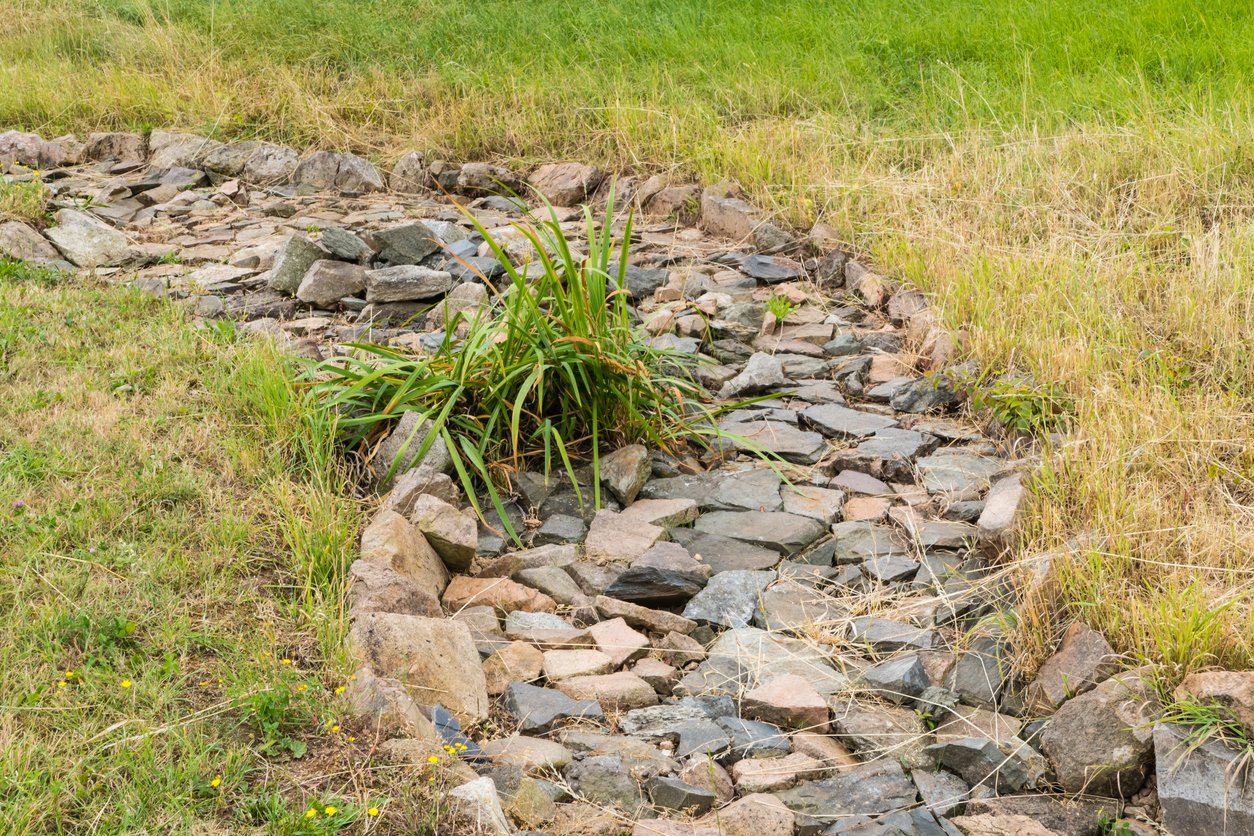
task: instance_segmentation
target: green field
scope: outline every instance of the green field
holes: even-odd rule
[[[1065,386],[1079,403],[1074,433],[1047,458],[1032,510],[1027,553],[1056,552],[1060,579],[1020,607],[1016,648],[1027,671],[1045,658],[1068,618],[1083,618],[1129,656],[1159,664],[1170,682],[1192,668],[1254,666],[1254,297],[1254,9],[1247,3],[1118,0],[813,2],[348,0],[0,0],[0,125],[43,134],[151,126],[360,152],[386,166],[410,146],[453,160],[486,159],[521,166],[570,158],[680,180],[733,179],[799,229],[823,219],[888,276],[926,289],[980,362]],[[271,503],[279,462],[239,456],[272,426],[252,415],[227,386],[247,357],[204,360],[198,336],[180,331],[156,383],[132,449],[95,439],[73,466],[52,467],[61,439],[89,438],[66,410],[91,408],[102,395],[69,394],[46,431],[22,416],[41,390],[66,389],[90,350],[107,352],[90,370],[95,391],[155,349],[151,329],[175,327],[153,308],[39,289],[41,337],[27,351],[58,350],[44,376],[0,383],[1,438],[28,444],[40,468],[0,472],[1,523],[12,499],[46,494],[48,507],[69,509],[106,459],[142,474],[152,456],[173,462],[168,436],[180,404],[215,415],[224,432],[206,466],[221,487],[209,490],[187,461],[146,484],[108,483],[120,507],[145,508],[139,518],[103,508],[89,530],[134,539],[164,627],[151,638],[152,670],[169,654],[188,659],[186,589],[257,617],[230,566],[241,560],[263,574],[267,565],[226,522],[202,528],[159,512],[145,492],[183,490],[224,522],[240,501]],[[5,700],[52,677],[62,658],[48,648],[60,618],[78,612],[57,595],[83,581],[67,560],[86,539],[66,540],[68,517],[45,534],[3,535],[9,586],[0,601],[17,645],[4,651]],[[48,715],[0,715],[4,756],[0,811],[41,833],[49,799],[79,799],[76,786],[47,783],[125,712],[104,699],[85,729]],[[195,670],[231,670],[243,656],[303,644],[327,685],[346,674],[325,648],[340,628],[333,605],[275,613],[276,640],[261,635]],[[178,782],[137,786],[130,772],[155,768],[142,759],[111,769],[116,800],[131,788],[149,798]],[[77,335],[87,308],[96,316],[139,317],[139,332]],[[207,537],[224,537],[215,565],[165,560]],[[136,588],[121,586],[95,601],[91,613],[127,615]],[[159,384],[180,376],[202,381],[203,399],[189,406]],[[224,697],[208,691],[167,714],[178,718]],[[98,807],[76,800],[65,821],[88,826]],[[26,281],[0,285],[6,305],[24,305]],[[329,499],[321,512],[348,526],[352,510]],[[218,751],[221,729],[194,743],[193,752]],[[1063,545],[1081,532],[1102,535],[1075,552]],[[234,762],[199,760],[198,776]],[[166,750],[150,763],[168,766],[181,755]],[[185,788],[162,811],[193,799]],[[140,816],[100,832],[127,832]],[[280,563],[291,586],[302,573]]]

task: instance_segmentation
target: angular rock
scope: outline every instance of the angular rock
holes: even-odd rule
[[[647,652],[650,645],[647,637],[631,628],[622,617],[599,622],[588,629],[600,651],[609,657],[616,668],[630,661],[641,657]]]
[[[912,654],[888,660],[872,666],[862,672],[861,680],[864,685],[880,696],[899,705],[920,697],[931,685],[926,671],[918,655]]]
[[[543,673],[550,683],[556,683],[575,677],[597,676],[608,673],[615,667],[611,658],[598,650],[550,650],[544,653]]]
[[[92,268],[115,265],[127,259],[130,253],[126,236],[96,218],[84,213],[69,209],[61,209],[56,214],[56,226],[50,228],[44,233],[68,261],[79,267]]]
[[[1248,779],[1248,757],[1245,766],[1237,766],[1242,755],[1214,738],[1195,745],[1196,729],[1157,722],[1152,730],[1157,770],[1157,793],[1163,816],[1163,823],[1174,836],[1193,836],[1254,833],[1254,789]]]
[[[315,262],[326,257],[327,253],[304,234],[294,232],[283,244],[274,256],[274,263],[267,283],[272,289],[288,295],[296,294],[304,278]]]
[[[746,720],[735,717],[719,717],[716,722],[730,738],[730,762],[745,759],[778,759],[791,753],[788,739],[784,737],[779,727],[769,723]]]
[[[786,383],[781,363],[779,359],[771,355],[759,352],[750,357],[743,371],[724,385],[718,394],[719,399],[728,399],[760,392],[768,388]]]
[[[394,265],[415,265],[440,249],[441,240],[438,234],[421,221],[374,232],[374,238],[379,246],[379,259]]]
[[[781,490],[784,512],[813,519],[824,525],[833,524],[845,501],[845,494],[841,491],[803,485],[789,486]]]
[[[1140,789],[1152,767],[1154,754],[1151,724],[1161,710],[1150,685],[1135,671],[1103,681],[1093,690],[1069,700],[1057,710],[1041,738],[1041,749],[1053,765],[1059,783],[1066,792],[1129,798]]]
[[[977,499],[988,489],[991,476],[1005,468],[1005,462],[997,459],[961,452],[950,452],[942,451],[934,455],[920,458],[916,463],[921,479],[921,486],[931,493],[945,494],[957,499]]]
[[[491,778],[483,777],[448,791],[448,799],[454,815],[459,820],[466,822],[468,827],[473,828],[472,832],[492,834],[494,836],[512,836],[513,830],[504,814],[496,788]]]
[[[415,582],[422,591],[437,598],[443,593],[449,582],[449,577],[446,567],[419,531],[409,524],[405,518],[393,512],[383,511],[376,515],[363,532],[360,546],[361,560],[390,569]]]
[[[674,632],[686,635],[690,634],[697,626],[696,622],[688,618],[664,611],[654,610],[603,596],[597,596],[595,600],[596,609],[605,620],[622,617],[627,624],[659,633],[667,633]]]
[[[285,183],[291,180],[299,162],[298,154],[292,147],[263,143],[248,156],[241,176],[249,183],[260,184]]]
[[[591,166],[574,163],[557,163],[542,165],[528,177],[528,184],[550,203],[560,207],[574,207],[589,199],[604,176],[600,170]]]
[[[432,724],[419,710],[418,705],[401,682],[395,679],[377,676],[368,665],[358,668],[348,683],[345,696],[357,715],[369,718],[373,727],[379,728],[383,732],[398,732],[435,746],[441,738]]]
[[[483,754],[497,764],[515,765],[527,772],[544,771],[559,771],[571,762],[572,754],[558,742],[532,737],[514,735],[484,743],[481,748]]]
[[[752,420],[739,422],[724,421],[718,425],[725,450],[748,450],[759,454],[763,452],[774,454],[787,461],[799,464],[814,464],[821,460],[828,450],[828,444],[820,434],[802,431],[787,423],[765,420]]]
[[[623,505],[630,505],[651,474],[651,464],[648,451],[643,445],[627,445],[601,458],[600,463],[600,479]]]
[[[732,627],[744,627],[751,623],[758,606],[758,602],[767,585],[776,578],[774,572],[729,571],[715,575],[701,591],[689,601],[684,611],[684,617],[701,623]]]
[[[960,655],[945,681],[945,687],[959,695],[964,703],[989,708],[996,708],[1006,677],[1009,673],[1009,661],[1003,661],[1003,646],[1001,641],[991,637],[981,637],[973,640],[966,651]]]
[[[154,169],[168,170],[176,167],[197,170],[202,168],[205,157],[222,146],[221,142],[188,134],[183,134],[154,130],[148,138],[149,166]]]
[[[485,676],[487,693],[491,696],[498,696],[505,693],[511,682],[528,683],[540,678],[545,655],[532,645],[516,640],[492,654],[482,665]]]
[[[683,572],[647,567],[633,567],[621,574],[605,592],[606,596],[646,606],[657,607],[677,606],[684,603],[700,592],[706,585],[704,578]]]
[[[568,719],[577,718],[599,720],[604,716],[600,704],[594,700],[576,700],[559,691],[518,682],[508,684],[505,693],[506,697],[505,704],[507,709],[517,719],[519,732],[525,734],[540,734],[550,732],[556,724]]]
[[[707,789],[688,784],[677,778],[656,776],[647,781],[645,788],[654,806],[661,809],[701,816],[712,808],[716,799],[714,793]]]
[[[905,763],[913,768],[931,765],[935,761],[924,753],[924,749],[932,740],[918,712],[905,708],[852,703],[842,708],[834,705],[833,723],[841,741],[864,758],[870,760],[884,758]]]
[[[432,495],[422,495],[416,499],[410,514],[410,522],[420,530],[451,571],[462,572],[469,569],[474,558],[478,544],[478,532],[476,519],[472,509],[465,513]]]
[[[786,674],[768,680],[756,688],[744,694],[741,704],[741,711],[744,716],[784,727],[822,733],[827,730],[829,709],[826,702],[806,679],[796,675]]]
[[[424,156],[411,148],[398,159],[388,179],[388,184],[392,191],[408,194],[415,194],[422,192],[422,185],[425,178]]]
[[[816,626],[832,623],[845,617],[847,611],[831,598],[813,590],[791,584],[781,584],[766,590],[760,597],[759,605],[753,619],[754,625],[765,630],[788,630],[797,631]]]
[[[717,811],[717,818],[713,812],[701,820],[700,824],[717,825],[725,836],[792,836],[795,818],[792,812],[776,797],[770,794],[758,793],[745,796]]]
[[[772,284],[804,278],[805,274],[804,268],[797,262],[782,256],[755,255],[748,256],[741,265],[741,269],[747,274],[752,277]]]
[[[560,604],[569,605],[582,594],[573,580],[563,569],[553,566],[545,566],[520,570],[514,573],[512,578],[549,596]]]
[[[1014,473],[995,482],[990,489],[977,523],[976,538],[984,550],[994,556],[1000,555],[1013,547],[1020,515],[1020,509],[1026,492],[1021,473]]]
[[[629,672],[622,671],[617,673],[595,676],[578,676],[558,683],[558,690],[574,699],[599,701],[603,709],[620,710],[650,706],[658,704],[658,695],[650,685],[639,677]]]
[[[417,582],[402,575],[388,566],[359,558],[349,569],[350,593],[352,601],[351,618],[366,612],[388,612],[437,618],[444,615],[437,595],[426,589]]]
[[[387,268],[365,271],[366,300],[372,303],[384,303],[431,299],[447,293],[453,286],[453,279],[450,273],[413,265],[400,265]]]
[[[660,540],[666,539],[666,533],[664,529],[623,518],[616,512],[606,509],[596,512],[584,544],[586,558],[595,561],[620,562],[633,562]]]
[[[859,762],[844,744],[832,736],[818,734],[813,732],[797,732],[791,737],[791,751],[805,754],[817,761],[827,774],[857,766]]]
[[[871,762],[843,772],[831,778],[801,782],[795,788],[778,793],[777,797],[790,809],[798,812],[829,817],[848,815],[878,815],[913,806],[917,797],[915,788],[897,761],[890,758]]]
[[[703,758],[712,757],[718,760],[730,748],[730,738],[720,726],[705,718],[697,718],[682,722],[674,727],[673,733],[678,735],[677,757],[682,759],[692,757]]]
[[[382,176],[373,164],[360,157],[348,153],[341,155],[334,183],[335,187],[341,190],[365,193],[385,190],[385,185]]]
[[[731,771],[737,790],[743,794],[758,793],[771,793],[792,788],[798,781],[815,777],[820,767],[818,762],[806,755],[798,753],[769,759],[743,759],[733,765]]]
[[[457,576],[449,584],[441,599],[447,611],[454,612],[468,606],[492,606],[500,617],[517,610],[528,612],[554,612],[557,603],[550,597],[508,579],[476,578]]]
[[[713,573],[712,567],[693,558],[683,546],[673,542],[658,542],[632,564],[631,569],[655,569],[670,573],[685,575],[695,579],[702,587]]]
[[[333,260],[319,259],[312,264],[299,284],[295,295],[300,300],[321,308],[336,308],[340,299],[358,295],[366,285],[365,268],[358,265]]]
[[[972,785],[988,785],[1003,793],[1018,792],[1028,783],[1029,775],[1022,762],[1001,750],[994,741],[982,738],[962,738],[928,746],[925,751],[942,767],[956,773]]]
[[[10,221],[6,223],[0,223],[0,256],[18,261],[37,262],[54,261],[60,259],[60,254],[47,240],[31,227],[19,221]]]
[[[1190,673],[1174,691],[1177,700],[1194,702],[1218,708],[1229,722],[1243,727],[1250,736],[1254,739],[1254,672],[1207,671]]]
[[[857,439],[874,435],[878,431],[897,426],[897,421],[880,415],[859,411],[835,404],[824,404],[807,408],[801,412],[801,417],[825,436],[841,439]]]
[[[771,568],[780,562],[780,556],[777,551],[716,534],[711,534],[688,528],[676,528],[669,531],[672,540],[682,545],[695,558],[699,556],[702,563],[710,567],[715,574],[731,571],[757,571]]]
[[[666,529],[682,525],[696,520],[699,515],[699,507],[693,499],[638,499],[620,512],[620,517]]]
[[[930,650],[936,642],[936,634],[932,631],[919,628],[893,620],[870,617],[865,617],[854,620],[849,637],[853,642],[866,645],[877,653],[890,653],[905,649],[912,650]]]
[[[485,679],[468,625],[456,621],[383,613],[364,613],[358,617],[350,630],[353,654],[376,671],[402,680],[415,699],[426,704],[440,703],[455,713],[477,720],[486,719],[489,706]]]
[[[957,815],[962,812],[970,793],[970,786],[963,780],[957,776],[945,771],[932,771],[925,769],[912,770],[911,775],[924,805],[930,812],[939,817]]]
[[[751,511],[737,512],[717,511],[701,516],[694,526],[697,531],[727,537],[771,549],[783,555],[795,555],[823,535],[825,531],[823,525],[812,519],[781,512],[765,512]]]

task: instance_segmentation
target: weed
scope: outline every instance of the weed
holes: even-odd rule
[[[48,222],[44,187],[41,181],[35,180],[24,182],[15,182],[0,176],[0,221],[15,219],[21,221],[42,225]]]
[[[1038,384],[1026,379],[1012,377],[987,370],[974,376],[963,370],[951,370],[947,375],[953,388],[966,391],[971,409],[975,414],[988,413],[1003,428],[1017,432],[1031,434],[1046,434],[1067,429],[1073,420],[1076,410],[1074,399],[1061,384]]]
[[[316,698],[321,690],[321,685],[298,672],[290,659],[276,660],[265,685],[260,690],[251,690],[234,698],[234,706],[243,713],[245,721],[256,731],[257,752],[268,755],[290,754],[294,758],[304,757],[308,744],[294,736],[319,725]],[[251,688],[251,682],[244,686]]]
[[[796,307],[786,297],[772,293],[766,303],[766,307],[769,312],[775,316],[777,322],[781,323]]]

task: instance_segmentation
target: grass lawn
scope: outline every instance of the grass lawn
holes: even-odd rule
[[[891,276],[927,289],[981,362],[1065,386],[1079,403],[1074,431],[1043,473],[1033,506],[1029,553],[1055,553],[1060,581],[1020,608],[1016,649],[1029,669],[1047,655],[1067,618],[1083,618],[1122,651],[1163,665],[1169,680],[1204,664],[1244,669],[1254,664],[1254,272],[1254,45],[1248,4],[1154,0],[796,2],[669,0],[318,0],[0,0],[0,125],[53,134],[148,125],[364,152],[386,166],[410,146],[460,161],[571,159],[707,182],[730,176],[798,227],[823,218]],[[212,714],[231,695],[272,674],[260,654],[290,654],[327,689],[338,684],[335,571],[350,546],[355,510],[333,492],[303,489],[335,481],[322,437],[308,431],[277,357],[212,343],[154,304],[92,288],[56,287],[9,276],[2,287],[0,344],[23,348],[0,383],[0,482],[6,640],[0,813],[34,832],[63,814],[84,828],[148,800],[173,820],[218,803],[204,781],[248,769],[237,728]],[[97,773],[91,753],[139,733],[128,706],[154,707],[141,727],[171,730],[124,745],[134,754]],[[102,659],[87,679],[56,689],[64,668]],[[137,624],[106,653],[98,635]]]

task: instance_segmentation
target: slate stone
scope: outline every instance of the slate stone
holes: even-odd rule
[[[897,389],[891,397],[891,405],[899,412],[919,414],[952,410],[962,404],[965,398],[962,390],[954,388],[954,380],[948,375],[942,375],[920,377]]]
[[[483,753],[479,746],[462,732],[459,720],[455,717],[442,706],[437,704],[431,707],[431,714],[430,719],[445,746],[460,747],[459,756],[463,759],[475,764],[485,764],[490,761]]]
[[[1157,770],[1157,792],[1163,815],[1163,823],[1174,836],[1210,836],[1214,834],[1254,833],[1254,788],[1244,774],[1250,767],[1239,768],[1236,764],[1241,754],[1213,737],[1194,748],[1193,739],[1196,729],[1157,722],[1152,730]]]
[[[694,529],[710,534],[717,534],[768,548],[787,556],[797,553],[825,534],[825,527],[816,520],[782,512],[760,512],[756,511],[734,512],[717,511],[702,515],[694,525]]]
[[[633,265],[627,265],[625,272],[625,280],[626,288],[632,297],[637,300],[652,298],[657,289],[666,285],[669,281],[670,271],[662,269],[653,269],[643,268]]]
[[[664,608],[683,604],[696,595],[706,586],[705,579],[687,573],[648,567],[634,567],[626,570],[604,591],[606,596],[652,608]]]
[[[924,806],[935,815],[942,817],[962,814],[971,787],[966,782],[957,776],[944,770],[936,771],[918,769],[911,772],[911,776],[918,790]]]
[[[584,594],[594,597],[602,595],[622,571],[614,567],[600,565],[595,563],[580,561],[563,568],[573,578]]]
[[[840,439],[858,439],[874,435],[877,431],[897,426],[897,421],[880,415],[860,411],[835,404],[823,404],[810,407],[801,412],[802,419],[807,422],[825,436]]]
[[[995,742],[986,738],[973,737],[943,742],[927,747],[925,752],[936,760],[940,767],[955,772],[971,785],[983,784],[993,786],[1000,792],[1018,792],[1028,783],[1028,773],[1022,762],[1003,753]]]
[[[471,282],[492,281],[505,275],[506,270],[499,260],[492,256],[478,257],[472,253],[468,255],[463,255],[445,260],[439,269],[450,274],[457,283]],[[459,245],[455,244],[450,249],[456,250]]]
[[[934,760],[923,751],[933,741],[918,712],[911,708],[868,703],[852,702],[845,706],[833,705],[833,722],[840,741],[867,760],[887,759],[903,763],[913,768],[934,766]]]
[[[757,759],[782,757],[790,753],[790,744],[779,728],[773,724],[750,720],[746,720],[733,716],[723,716],[714,721],[730,736],[731,743],[727,760],[732,762],[745,758]]]
[[[773,284],[803,278],[805,274],[804,268],[797,262],[782,256],[767,256],[754,254],[748,257],[741,263],[741,269],[752,278],[761,280]]]
[[[840,522],[830,529],[835,539],[834,550],[834,560],[836,565],[859,563],[870,558],[876,558],[890,556],[905,556],[906,550],[898,534],[894,529],[867,521]]]
[[[690,499],[696,502],[702,511],[713,507],[712,502],[721,484],[727,477],[726,473],[717,471],[650,480],[644,485],[639,494],[640,499]]]
[[[1004,658],[1003,643],[996,638],[980,637],[971,642],[966,650],[958,659],[945,681],[946,688],[959,694],[963,702],[972,705],[991,709],[996,708],[1006,678],[1009,673],[1010,662]]]
[[[505,621],[505,630],[509,632],[520,632],[530,630],[574,630],[574,624],[551,613],[539,612],[525,612],[518,609],[507,614]]]
[[[676,729],[679,725],[692,720],[711,720],[704,708],[694,702],[681,703],[672,705],[660,705],[630,710],[619,716],[619,730],[626,735],[646,740],[668,739],[675,743],[678,739]]]
[[[825,439],[817,433],[802,431],[784,422],[764,420],[754,420],[742,422],[720,422],[719,431],[725,435],[719,438],[724,444],[723,450],[747,450],[757,454],[771,453],[786,461],[798,464],[811,465],[821,460],[828,450],[828,445]]]
[[[374,239],[379,245],[379,259],[393,265],[416,265],[439,249],[441,240],[434,231],[420,221],[375,232]]]
[[[673,528],[668,531],[673,542],[679,543],[694,557],[699,555],[704,563],[712,568],[715,575],[729,571],[752,571],[768,569],[781,561],[777,551],[716,534],[711,534],[689,528]]]
[[[630,774],[621,758],[613,756],[591,756],[571,763],[564,768],[563,776],[577,787],[579,795],[596,804],[617,806],[626,811],[633,812],[638,809],[643,800],[639,784]]]
[[[746,627],[726,630],[710,647],[706,659],[674,688],[677,695],[699,697],[739,696],[741,691],[751,689],[774,677],[791,674],[803,677],[823,696],[837,693],[849,687],[849,680],[833,668],[829,659],[820,651],[805,642],[772,634],[757,628]],[[715,716],[729,715],[736,713],[725,711]]]
[[[912,459],[920,455],[926,455],[936,448],[939,440],[921,433],[895,428],[885,428],[878,431],[857,446],[858,453],[873,455],[889,461],[896,456],[907,459]]]
[[[779,474],[770,468],[760,467],[732,472],[724,472],[722,477],[712,489],[704,505],[704,510],[743,511],[777,511],[783,507],[780,492],[783,481]]]
[[[964,816],[1002,818],[1012,824],[1029,820],[1037,824],[1045,832],[1067,836],[1075,834],[1098,834],[1111,825],[1119,810],[1118,804],[1108,799],[1050,795],[1024,795],[1001,797],[975,797],[976,789],[966,808]],[[1114,832],[1120,836],[1136,836],[1136,834],[1120,834],[1117,826]],[[1211,829],[1208,834],[1223,833]],[[959,819],[960,824],[967,819]]]
[[[322,233],[320,244],[338,259],[350,262],[360,262],[371,250],[361,238],[349,231],[340,227],[327,227]]]
[[[604,716],[599,702],[595,700],[575,700],[556,690],[515,682],[507,685],[505,706],[518,721],[518,731],[523,734],[542,734],[551,731],[556,724],[564,720],[575,718],[601,720]]]
[[[310,267],[317,261],[325,257],[327,253],[305,235],[296,232],[288,238],[276,253],[268,281],[270,288],[288,295],[295,294]]]
[[[587,536],[588,526],[582,519],[559,514],[554,514],[548,518],[532,537],[531,543],[532,547],[555,544],[575,544],[582,543]]]
[[[864,670],[861,676],[862,684],[884,698],[898,704],[902,704],[922,696],[931,684],[926,670],[917,654],[910,654],[874,665]]]
[[[850,633],[850,640],[858,644],[865,644],[878,653],[890,653],[905,649],[912,650],[930,650],[936,642],[936,634],[932,631],[888,619],[869,617],[864,617],[854,620]]]
[[[799,812],[826,817],[857,815],[877,815],[914,805],[917,797],[916,790],[899,763],[890,759],[884,759],[846,770],[831,778],[814,781],[802,781],[792,789],[774,794],[790,809]]]
[[[401,265],[380,269],[366,271],[366,300],[371,303],[385,303],[432,299],[447,293],[454,285],[450,274],[415,265]]]
[[[674,728],[679,737],[679,743],[675,753],[678,758],[685,759],[694,755],[703,758],[710,755],[717,759],[731,747],[731,738],[723,728],[714,722],[707,719],[692,719],[679,724]]]
[[[899,810],[882,816],[872,817],[865,815],[840,818],[824,831],[825,836],[960,836],[960,831],[947,823],[941,824],[927,809],[916,809],[910,810]]]
[[[758,604],[758,600],[768,584],[776,578],[776,573],[769,571],[754,572],[748,571],[727,571],[715,575],[701,591],[689,601],[684,610],[684,617],[700,623],[734,628],[746,626],[752,622]]]
[[[844,618],[847,613],[845,608],[829,597],[802,586],[781,584],[770,588],[762,594],[759,606],[754,616],[754,625],[765,630],[797,630],[808,626],[827,624]]]
[[[646,782],[645,789],[653,804],[658,808],[697,815],[701,815],[711,810],[716,800],[715,794],[709,790],[688,784],[677,778],[662,776],[655,776]]]
[[[966,453],[943,450],[937,454],[917,459],[916,464],[921,480],[920,485],[929,492],[955,495],[958,499],[976,499],[988,489],[991,476],[1006,468],[1006,463],[999,459]]]
[[[914,578],[920,567],[919,563],[900,555],[871,556],[861,564],[863,571],[870,580],[883,584],[906,582]]]

